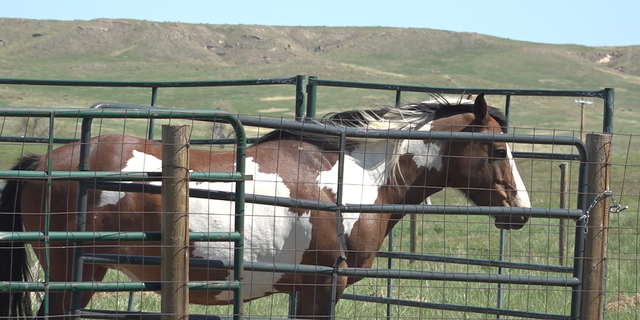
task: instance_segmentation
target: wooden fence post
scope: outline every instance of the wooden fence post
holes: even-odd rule
[[[412,253],[416,253],[417,251],[418,228],[417,226],[418,220],[417,214],[411,212],[410,217],[410,252]],[[411,263],[414,260],[410,260]]]
[[[600,201],[591,209],[587,228],[588,232],[586,237],[583,275],[582,315],[581,319],[596,320],[603,319],[603,314],[605,293],[607,245],[609,210],[609,196],[602,196],[604,192],[610,190],[611,166],[611,146],[612,136],[608,134],[588,134],[586,144],[590,159],[588,174],[587,203],[590,207],[596,197],[601,196]]]
[[[567,209],[569,208],[568,189],[568,185],[569,183],[567,171],[568,171],[568,162],[562,162],[559,166],[561,171],[560,184],[560,208]],[[559,219],[559,266],[566,266],[567,248],[567,219]]]
[[[188,197],[189,179],[188,149],[189,145],[189,126],[162,125],[162,183],[161,194],[162,198],[161,239],[161,304],[162,320],[183,320],[188,319],[188,300],[189,291],[188,287],[189,249]]]

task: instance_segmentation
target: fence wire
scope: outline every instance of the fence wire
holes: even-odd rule
[[[571,257],[575,230],[571,220],[561,240],[558,219],[533,218],[522,230],[506,232],[504,245],[500,240],[500,231],[496,229],[491,217],[466,215],[417,215],[417,238],[413,244],[411,223],[408,215],[395,227],[392,246],[386,239],[382,247],[410,258],[415,254],[446,258],[393,259],[391,263],[394,269],[426,271],[448,273],[480,273],[530,276],[535,277],[566,277],[573,263]],[[351,300],[343,299],[337,304],[337,318],[379,319],[388,317],[390,309],[393,318],[406,319],[439,318],[495,318],[496,314],[482,315],[471,312],[466,307],[491,310],[499,308],[550,315],[566,315],[570,314],[571,288],[533,285],[462,282],[416,279],[393,279],[391,285],[387,279],[370,278],[360,281],[349,287],[345,294],[370,297]],[[606,303],[606,317],[616,319],[638,319],[640,312],[640,194],[640,135],[614,134],[611,185],[611,193],[618,203],[630,208],[610,215],[607,266]],[[45,118],[27,117],[19,119],[5,117],[0,124],[0,137],[18,137],[12,141],[3,142],[0,151],[0,169],[8,169],[16,159],[29,153],[42,154],[46,152],[49,131],[57,138],[79,139],[81,122],[73,119],[57,120],[52,128]],[[560,206],[560,164],[567,162],[569,208],[575,208],[578,195],[578,162],[552,156],[546,159],[520,158],[516,160],[534,207],[553,209]],[[110,292],[97,291],[86,309],[109,310],[123,315],[127,312],[159,312],[161,307],[158,296],[146,290],[133,290],[134,296],[128,291],[115,289]],[[286,318],[291,311],[287,295],[277,294],[246,303],[244,317]],[[126,134],[144,137],[149,135],[147,120],[133,119],[120,120],[96,119],[94,135],[111,134]],[[171,119],[155,124],[185,122],[192,126],[194,138],[204,140],[234,138],[228,127],[196,121]],[[570,146],[511,144],[512,150],[525,153],[577,154]],[[429,199],[436,205],[474,206],[461,193],[453,189],[445,189]],[[581,137],[578,131],[518,126],[511,128],[511,133]],[[232,306],[207,306],[192,304],[190,314],[233,316]],[[501,260],[516,264],[549,265],[558,267],[553,269],[524,270],[505,268]],[[127,283],[131,281],[124,273],[110,269],[104,281],[111,283]],[[372,302],[387,299],[415,300],[413,305],[389,305]],[[231,145],[198,145],[193,148],[215,151],[233,149]],[[250,137],[258,137],[273,129],[257,127],[248,130]],[[387,269],[390,263],[388,258],[377,258],[373,268]],[[454,257],[467,262],[495,260],[495,264],[468,264],[452,263]],[[22,143],[21,137],[41,137],[34,143]],[[43,281],[44,271],[33,267],[39,281]],[[441,305],[461,305],[461,309],[437,307]],[[277,122],[277,118],[264,117],[265,122]],[[91,242],[94,247],[105,246],[98,242]],[[35,297],[34,309],[41,302]],[[517,313],[503,318],[518,318]],[[243,290],[255,290],[250,285]],[[564,251],[568,257],[562,262]],[[145,240],[140,245],[150,244]]]

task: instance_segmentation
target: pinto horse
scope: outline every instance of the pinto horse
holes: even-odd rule
[[[508,147],[504,142],[405,140],[348,138],[344,167],[343,195],[351,203],[376,204],[418,204],[445,187],[458,188],[476,205],[529,207],[529,199]],[[339,152],[333,139],[278,130],[268,134],[246,150],[246,171],[254,180],[245,182],[247,193],[330,202],[336,202],[337,178]],[[248,203],[245,208],[245,261],[333,266],[341,254],[334,212],[272,206]],[[425,102],[396,107],[336,113],[324,118],[321,123],[361,128],[428,131],[460,131],[501,134],[506,128],[505,116],[487,104],[482,94],[474,100],[446,100],[441,97]],[[86,231],[160,231],[161,195],[96,190],[90,189],[88,196]],[[331,297],[331,276],[245,271],[242,298],[247,301],[279,292],[298,291],[297,318],[324,318],[328,316]],[[104,135],[91,139],[90,167],[95,171],[161,171],[161,143],[123,135]],[[345,213],[343,219],[347,257],[338,267],[371,267],[385,237],[402,217],[402,213]],[[0,197],[0,231],[43,231],[45,182],[9,180]],[[233,231],[233,203],[219,200],[191,198],[189,202],[191,232]],[[74,230],[77,182],[55,181],[51,184],[50,231]],[[50,280],[54,282],[71,281],[73,242],[51,241],[50,265],[46,266],[43,242],[31,243],[42,266],[50,268]],[[160,267],[145,265],[105,265],[85,263],[83,273],[84,281],[101,281],[109,268],[119,269],[135,281],[160,281]],[[12,243],[10,250],[0,247],[0,281],[24,281],[28,269],[24,243]],[[85,253],[160,256],[160,248],[157,244],[121,241],[85,243]],[[208,151],[191,149],[190,168],[195,171],[235,171],[234,151]],[[233,245],[217,242],[191,242],[189,257],[214,260],[232,260]],[[52,171],[77,171],[80,146],[76,143],[52,150]],[[3,293],[0,303],[1,317],[30,313],[26,293]],[[229,291],[190,291],[190,302],[200,304],[230,304],[234,298]],[[50,315],[64,315],[70,305],[70,292],[50,292]],[[191,281],[212,281],[229,279],[230,271],[191,268]],[[47,168],[47,156],[25,156],[12,169],[42,171]],[[502,229],[521,229],[529,218],[522,216],[495,216],[495,227]],[[234,183],[191,182],[190,188],[232,191]],[[345,288],[360,279],[341,276],[338,280],[338,299]],[[87,305],[94,292],[85,292],[82,297],[82,307]]]

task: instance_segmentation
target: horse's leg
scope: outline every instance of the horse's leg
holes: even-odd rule
[[[328,319],[331,313],[332,287],[332,277],[309,275],[303,276],[303,284],[300,285],[297,299],[296,318],[313,319]],[[341,276],[337,277],[336,299],[339,300],[347,286],[347,277]],[[348,267],[344,261],[340,266],[341,268]]]
[[[45,251],[43,247],[33,248],[43,268],[49,268],[50,272],[49,280],[52,282],[69,282],[72,278],[73,249],[66,249],[67,245],[62,246],[60,243],[52,243],[50,251],[50,262],[47,266],[45,255]],[[63,315],[69,312],[71,305],[72,291],[50,291],[49,296],[49,310],[48,315]],[[105,267],[88,263],[84,263],[83,268],[83,281],[102,281],[108,269]],[[89,302],[93,295],[94,291],[88,291],[82,293],[81,308],[85,307]],[[43,303],[38,310],[38,316],[44,316],[46,307]]]

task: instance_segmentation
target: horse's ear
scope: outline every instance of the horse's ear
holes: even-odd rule
[[[478,124],[483,125],[487,123],[489,118],[488,111],[488,106],[484,98],[484,93],[480,93],[476,98],[474,104],[474,114],[476,118],[474,122]]]

